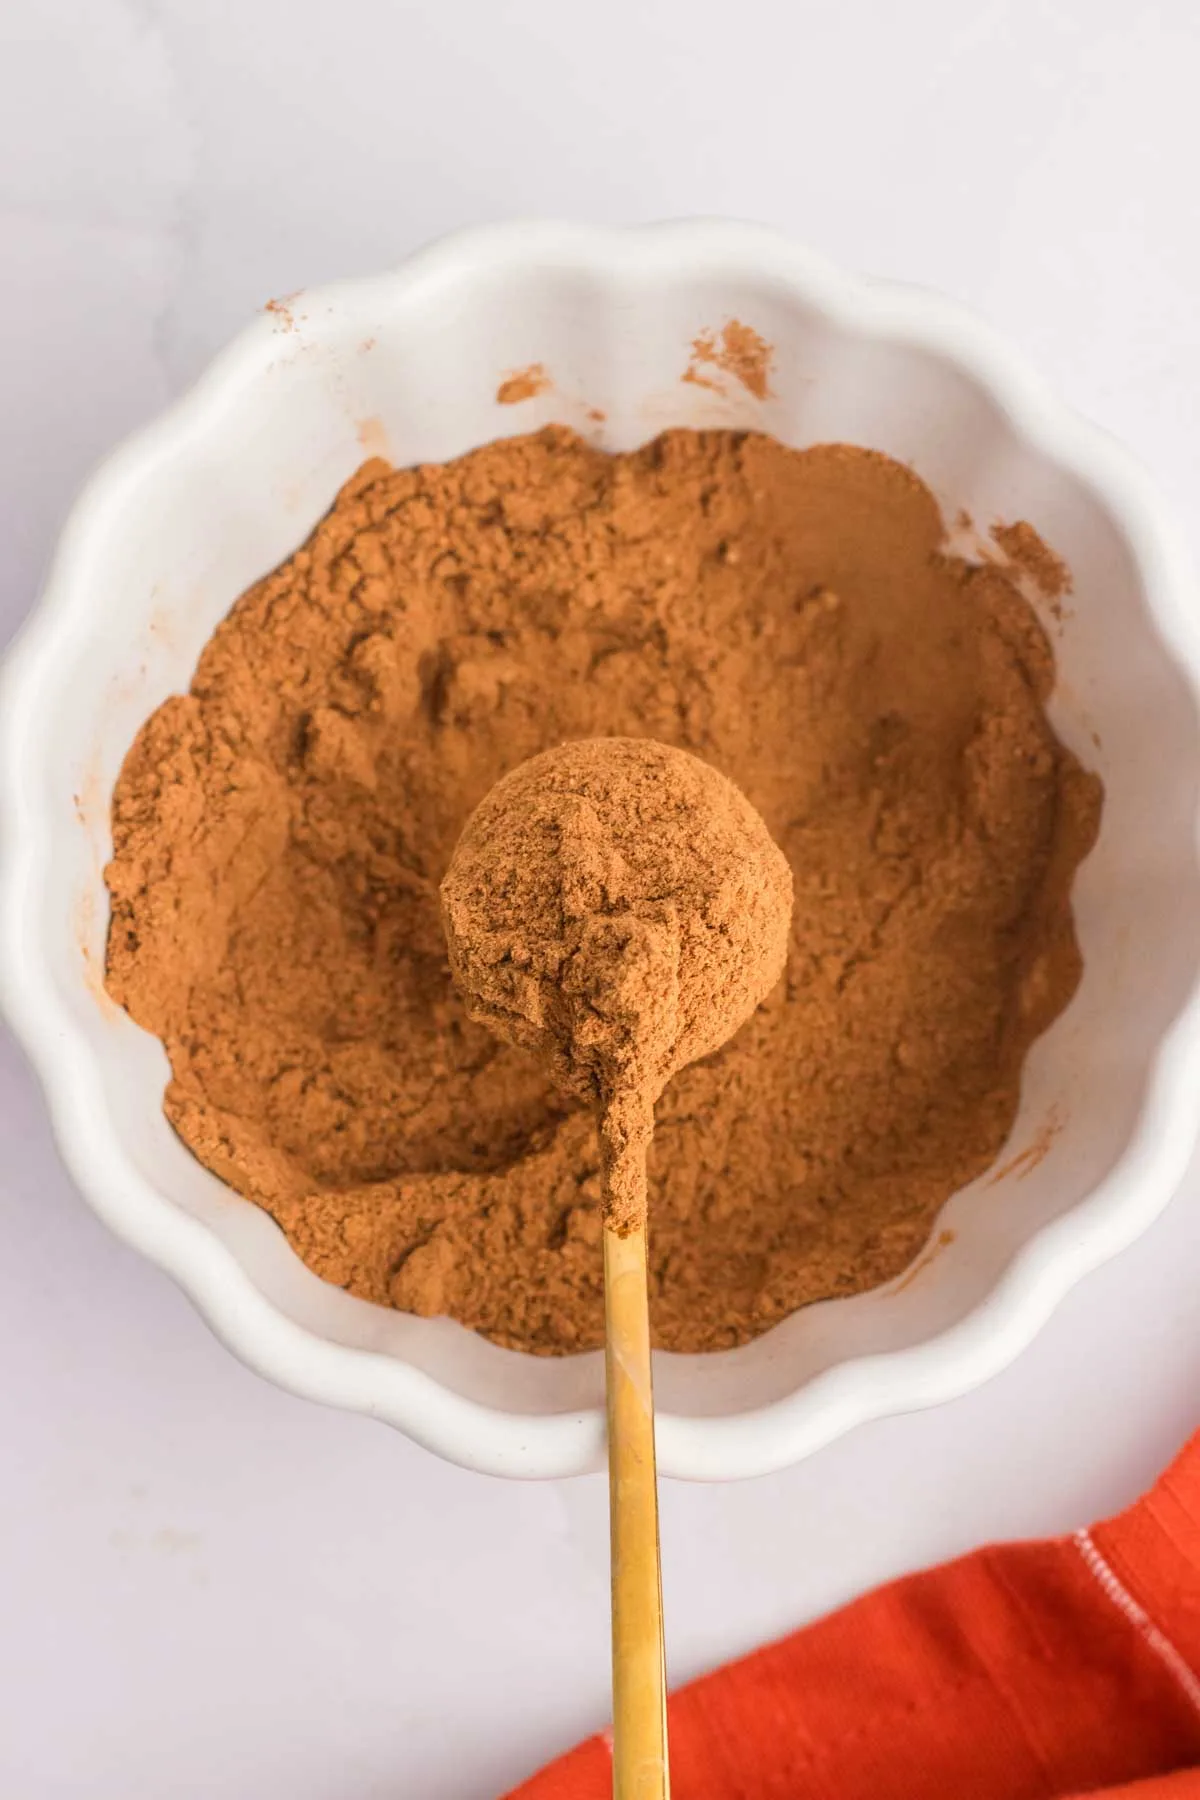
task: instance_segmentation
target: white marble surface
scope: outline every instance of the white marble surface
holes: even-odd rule
[[[264,299],[317,280],[387,266],[427,237],[463,223],[533,212],[613,221],[717,211],[774,221],[852,265],[938,285],[974,304],[1027,348],[1071,399],[1134,444],[1197,531],[1200,235],[1194,171],[1200,164],[1200,13],[1191,0],[906,0],[611,1],[601,10],[546,0],[339,0],[4,0],[0,23],[0,634],[29,608],[55,530],[84,471],[119,435],[157,410]],[[605,1498],[602,1483],[510,1486],[447,1468],[371,1422],[327,1414],[273,1391],[234,1364],[166,1280],[108,1237],[69,1188],[30,1075],[9,1039],[0,1045],[0,1793],[28,1800],[484,1800],[603,1720],[607,1702]],[[670,1662],[678,1680],[891,1576],[993,1536],[1060,1530],[1130,1499],[1197,1422],[1200,1363],[1200,1164],[1185,1191],[1142,1243],[1082,1286],[1012,1371],[955,1406],[866,1429],[791,1473],[734,1489],[666,1487],[663,1526]]]

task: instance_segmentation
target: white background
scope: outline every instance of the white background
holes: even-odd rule
[[[617,221],[701,212],[753,216],[782,226],[852,266],[936,285],[973,304],[1027,349],[1068,398],[1133,444],[1182,511],[1195,541],[1200,470],[1200,8],[1188,0],[605,0],[2,0],[0,31],[0,636],[22,619],[72,491],[114,439],[161,408],[265,299],[310,283],[385,267],[446,228],[522,213]],[[486,1800],[606,1718],[606,1532],[603,1482],[518,1487],[455,1471],[372,1422],[326,1413],[276,1392],[237,1366],[163,1277],[105,1235],[62,1175],[34,1082],[9,1039],[0,1037],[0,1790],[14,1800]],[[1199,1421],[1200,1165],[1184,1193],[1139,1245],[1081,1287],[1011,1372],[957,1405],[866,1429],[786,1475],[731,1489],[665,1487],[663,1529],[670,1665],[678,1681],[882,1580],[994,1537],[1069,1528],[1131,1499]]]

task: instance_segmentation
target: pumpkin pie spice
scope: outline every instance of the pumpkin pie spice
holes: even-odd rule
[[[437,893],[466,819],[501,775],[565,739],[652,738],[691,752],[738,784],[788,859],[795,895],[785,975],[728,1045],[676,1074],[658,1100],[650,1159],[650,1284],[655,1341],[685,1351],[742,1343],[806,1301],[862,1290],[899,1273],[920,1249],[945,1198],[991,1163],[1012,1126],[1025,1050],[1068,1001],[1080,974],[1068,889],[1098,824],[1100,787],[1054,737],[1043,710],[1055,673],[1047,635],[1004,569],[948,556],[935,500],[911,472],[882,455],[842,445],[796,452],[755,433],[675,431],[616,457],[557,426],[426,468],[365,463],[300,550],[239,600],[202,653],[190,690],[156,710],[132,746],[114,793],[108,991],[165,1044],[172,1069],[164,1107],[182,1139],[213,1172],[271,1213],[310,1268],[363,1298],[425,1314],[448,1313],[503,1344],[557,1354],[603,1342],[599,1144],[592,1109],[555,1086],[539,1061],[469,1018],[452,982]]]
[[[539,1055],[556,1084],[591,1108],[598,1122],[604,1221],[623,1236],[646,1225],[646,1161],[656,1104],[671,1077],[691,1062],[720,1049],[776,985],[786,964],[792,897],[791,871],[754,810],[727,777],[685,751],[646,739],[608,737],[571,741],[531,759],[501,779],[468,820],[440,889],[451,969],[469,1013],[503,1040]]]

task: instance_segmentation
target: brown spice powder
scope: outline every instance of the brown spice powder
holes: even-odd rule
[[[1048,545],[1027,521],[1017,521],[1011,524],[997,524],[992,527],[990,535],[1014,570],[1028,576],[1038,592],[1048,601],[1059,601],[1072,591],[1072,582],[1070,572],[1064,560]]]
[[[680,380],[721,392],[721,384],[703,372],[706,366],[731,376],[756,398],[762,400],[772,398],[769,381],[773,358],[773,348],[755,329],[732,318],[717,332],[703,331],[692,341],[690,361]]]
[[[636,453],[611,458],[557,426],[432,468],[364,464],[300,552],[242,597],[204,650],[189,694],[166,701],[137,736],[114,794],[109,991],[168,1047],[167,1115],[202,1162],[271,1212],[310,1267],[358,1295],[424,1313],[448,1312],[501,1342],[556,1353],[603,1341],[598,1149],[592,1117],[557,1091],[537,1063],[468,1019],[451,983],[436,894],[465,819],[500,775],[567,738],[646,735],[691,750],[739,784],[790,861],[796,896],[786,977],[725,1049],[677,1074],[659,1101],[650,1167],[651,1309],[657,1342],[689,1351],[742,1342],[805,1301],[857,1291],[898,1273],[920,1248],[945,1197],[991,1163],[1013,1120],[1024,1051],[1067,1001],[1079,975],[1067,890],[1097,826],[1099,786],[1055,740],[1042,709],[1054,675],[1046,634],[1003,572],[945,556],[937,504],[913,474],[879,454],[837,445],[796,453],[758,434],[670,432]]]
[[[776,985],[786,965],[793,894],[791,871],[758,814],[728,778],[688,752],[647,739],[607,737],[572,741],[534,757],[501,779],[468,820],[440,889],[451,971],[471,1015],[504,1041],[537,1054],[558,1086],[587,1105],[598,1119],[605,1220],[623,1235],[646,1224],[646,1161],[656,1102],[679,1069],[720,1049]]]
[[[499,384],[495,396],[497,404],[508,405],[519,404],[548,390],[552,385],[551,378],[541,363],[534,363],[522,369],[510,372]]]

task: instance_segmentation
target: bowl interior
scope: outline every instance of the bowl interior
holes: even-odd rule
[[[426,1321],[374,1308],[320,1282],[303,1267],[269,1219],[202,1170],[174,1137],[159,1109],[167,1068],[162,1050],[106,1000],[102,986],[109,793],[140,722],[166,695],[185,688],[201,646],[240,591],[293,550],[365,454],[380,450],[399,463],[448,458],[490,439],[562,420],[609,449],[631,448],[668,424],[764,428],[794,446],[839,439],[875,447],[911,463],[939,496],[949,520],[963,507],[983,533],[994,520],[1028,519],[1070,563],[1076,587],[1061,618],[1046,614],[1061,668],[1051,713],[1060,735],[1106,783],[1102,837],[1077,878],[1076,914],[1087,970],[1076,1000],[1029,1056],[1019,1117],[999,1170],[953,1197],[940,1220],[941,1240],[904,1278],[875,1293],[806,1309],[745,1349],[705,1357],[661,1356],[656,1374],[662,1412],[692,1419],[754,1412],[849,1359],[924,1343],[981,1306],[1032,1234],[1081,1205],[1120,1158],[1136,1123],[1154,1050],[1197,977],[1200,883],[1192,842],[1200,758],[1192,694],[1156,631],[1131,543],[1097,492],[1019,434],[1004,404],[912,333],[878,334],[801,298],[792,285],[715,258],[711,267],[666,256],[602,268],[586,255],[421,265],[413,275],[300,297],[262,319],[187,402],[183,419],[129,451],[73,525],[57,576],[53,652],[37,663],[38,807],[48,824],[35,947],[102,1071],[105,1098],[128,1160],[155,1190],[217,1234],[274,1307],[319,1337],[414,1365],[451,1390],[507,1412],[576,1412],[600,1404],[603,1373],[597,1355],[550,1361],[499,1350],[448,1321]],[[729,377],[718,392],[682,380],[693,338],[736,317],[773,346],[772,396],[760,401]],[[517,406],[496,401],[502,376],[537,361],[553,385]]]

